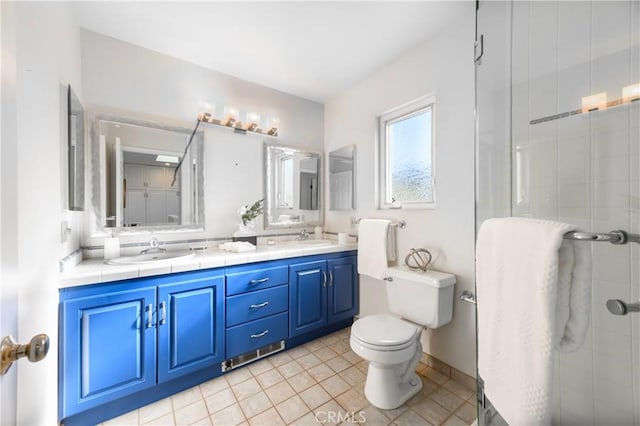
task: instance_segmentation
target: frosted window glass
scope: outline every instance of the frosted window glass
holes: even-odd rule
[[[411,202],[426,203],[433,202],[432,168],[431,164],[432,140],[432,111],[430,107],[408,117],[398,119],[388,124],[388,144],[390,176],[390,187],[391,201],[400,202]]]

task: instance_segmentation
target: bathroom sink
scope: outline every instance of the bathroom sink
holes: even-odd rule
[[[180,251],[178,252],[159,252],[139,254],[138,255],[121,257],[108,260],[107,264],[118,265],[145,264],[172,260],[185,259],[195,256],[195,254]]]
[[[316,247],[332,245],[332,241],[331,240],[319,239],[308,239],[306,240],[296,240],[295,239],[294,244],[298,245]]]

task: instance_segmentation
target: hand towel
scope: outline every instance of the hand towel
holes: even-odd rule
[[[387,254],[388,246],[388,229],[390,225],[390,220],[382,219],[361,219],[358,228],[358,273],[370,276],[377,279],[383,279],[386,270],[388,266]]]
[[[573,225],[544,220],[523,218],[504,218],[485,220],[479,231],[476,256],[477,317],[478,325],[478,372],[484,383],[485,394],[508,423],[515,425],[551,424],[552,373],[554,348],[564,351],[576,350],[582,344],[589,324],[591,273],[590,245],[586,242],[563,240],[563,234],[576,229]]]
[[[387,252],[387,262],[395,262],[397,259],[396,235],[396,226],[393,226],[390,224],[387,229],[387,238],[386,242]]]
[[[238,241],[236,242],[226,242],[218,245],[219,248],[223,250],[237,253],[242,252],[255,251],[257,247],[248,242],[244,241]]]

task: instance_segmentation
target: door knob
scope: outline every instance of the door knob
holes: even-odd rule
[[[616,315],[625,315],[632,312],[640,312],[640,302],[632,303],[626,303],[620,300],[616,299],[611,299],[606,301],[606,306],[610,313]]]
[[[49,348],[49,337],[45,334],[39,334],[34,336],[28,344],[22,345],[16,343],[10,335],[3,338],[0,344],[1,361],[0,362],[0,374],[5,374],[9,369],[14,361],[16,361],[21,358],[25,357],[31,362],[37,362],[41,360],[47,355]]]

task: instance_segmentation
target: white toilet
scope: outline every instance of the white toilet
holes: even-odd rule
[[[456,280],[454,275],[436,271],[419,272],[409,270],[405,265],[387,269],[384,280],[386,285],[389,307],[392,313],[400,317],[384,314],[366,316],[355,321],[351,330],[350,345],[354,352],[370,362],[365,387],[365,396],[375,406],[382,409],[393,409],[398,407],[422,389],[422,382],[415,372],[416,367],[422,355],[421,334],[425,327],[436,328],[449,322],[452,318],[453,296],[454,285]]]

